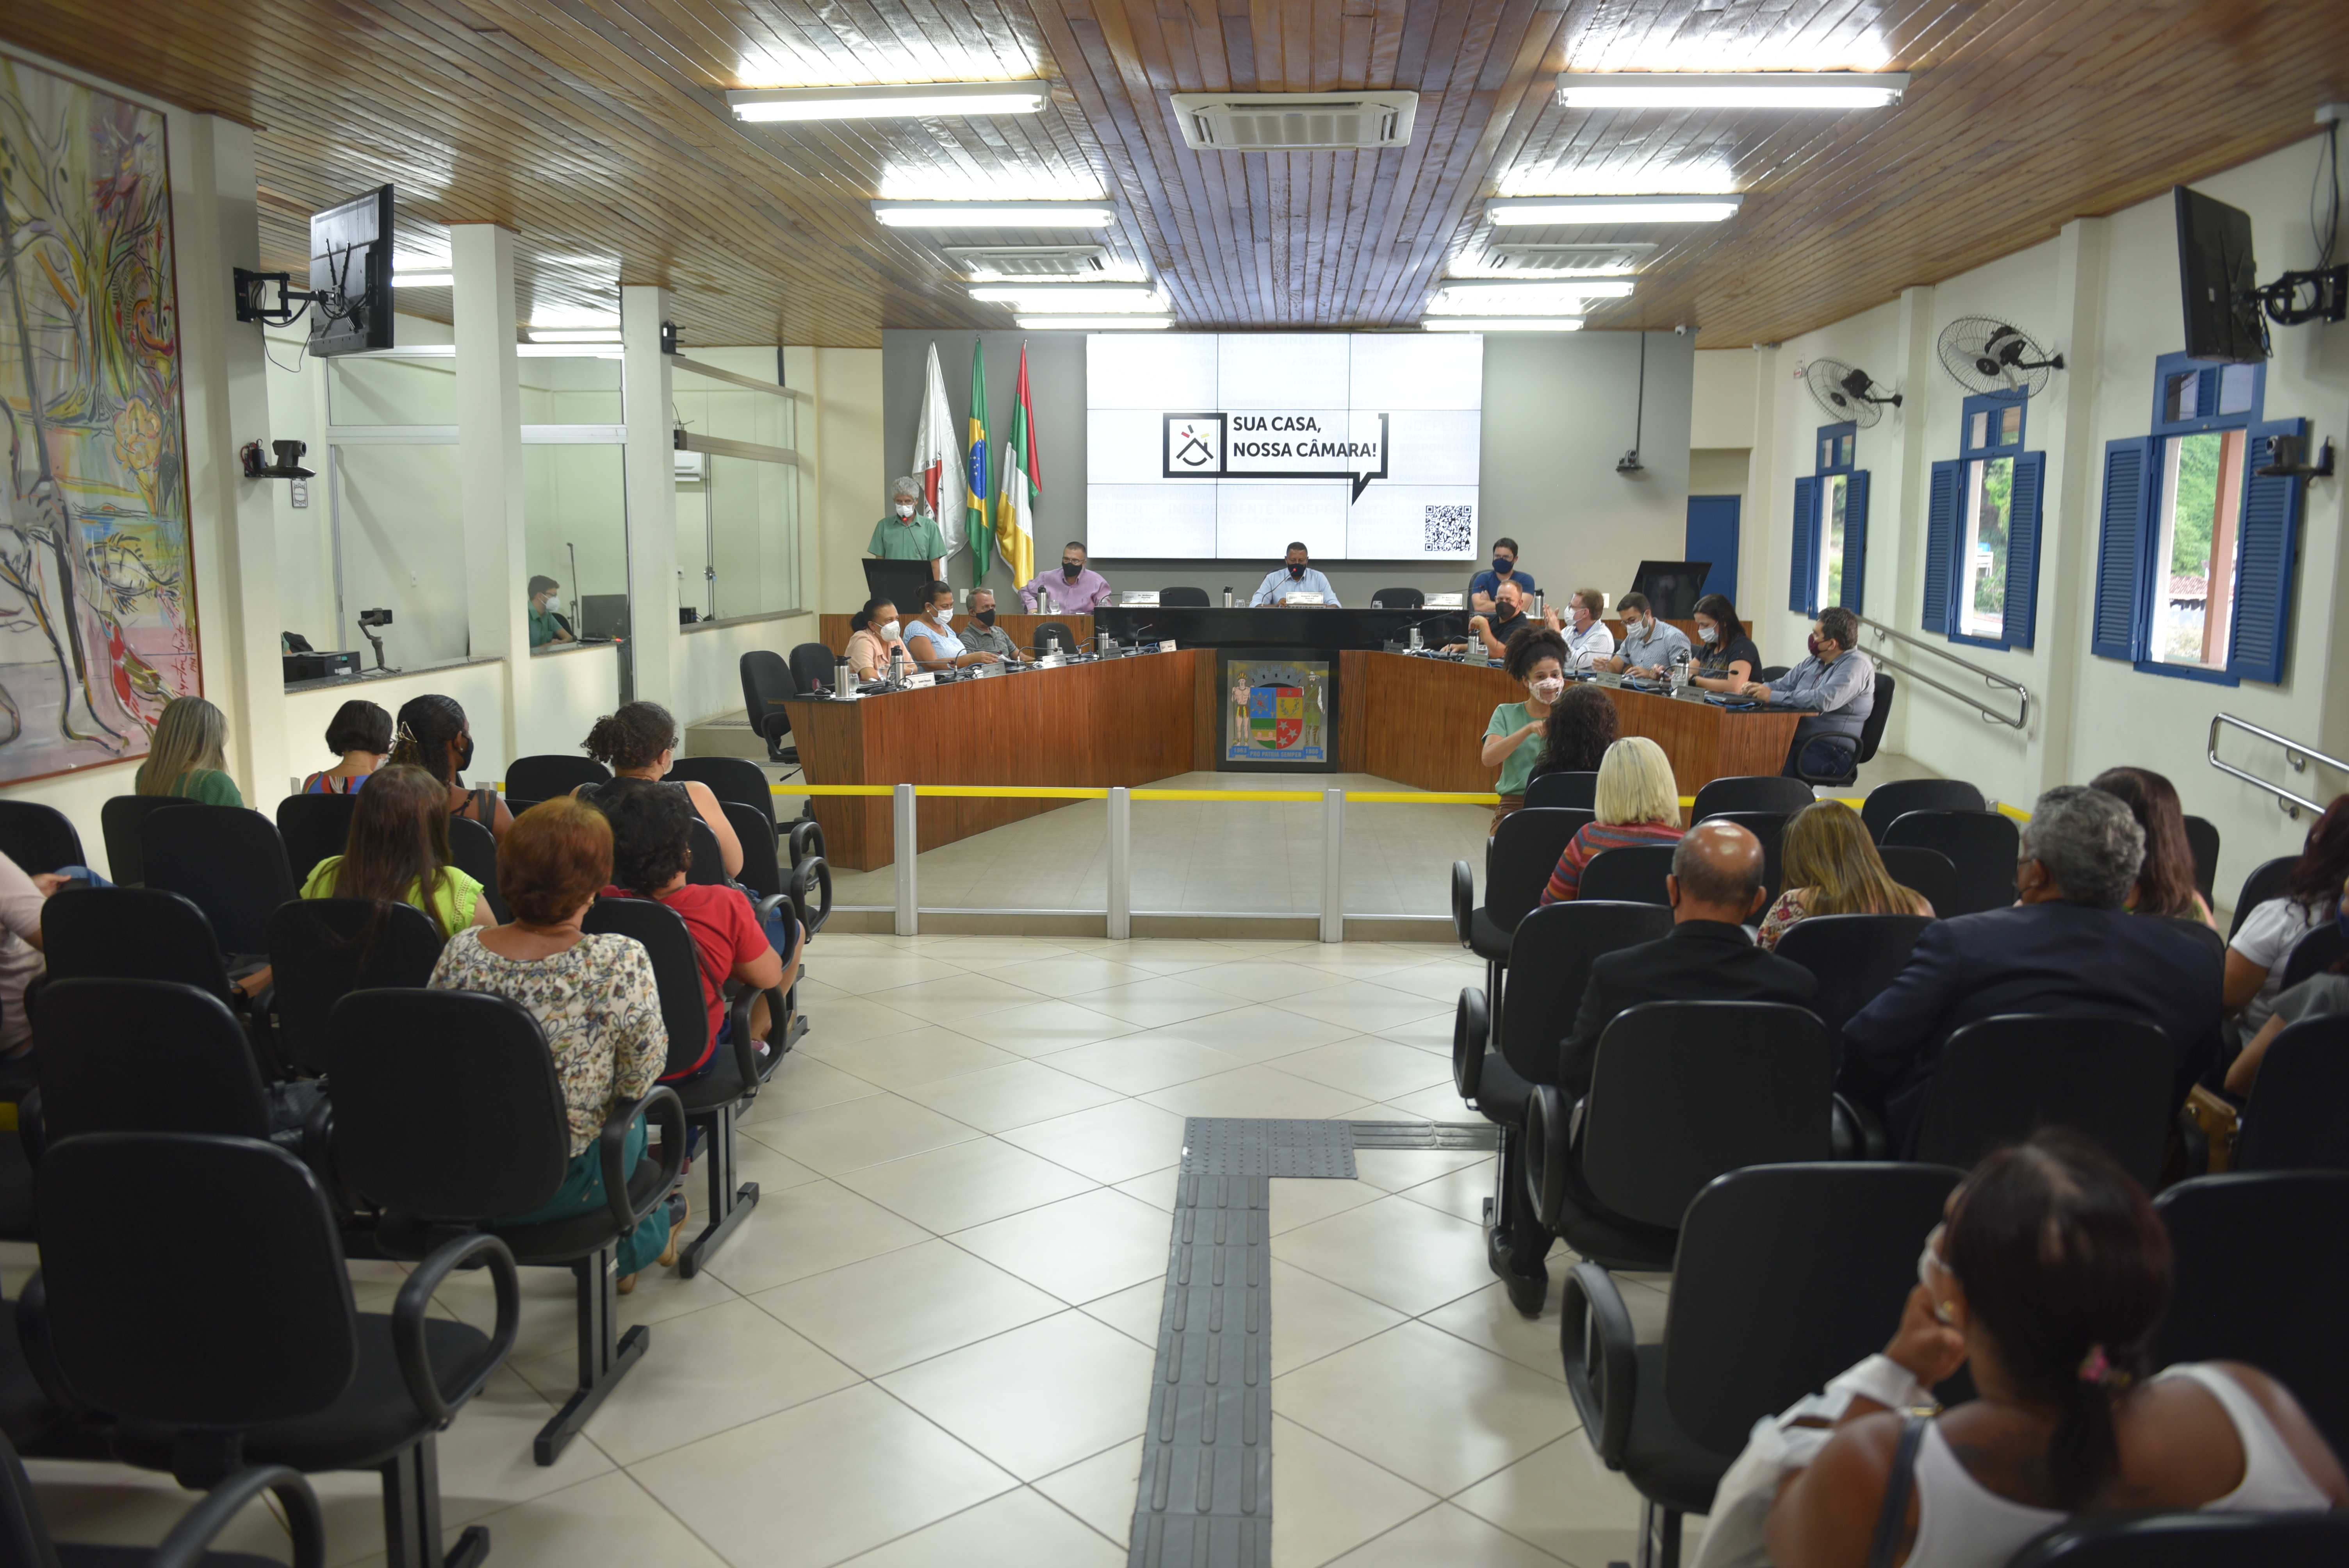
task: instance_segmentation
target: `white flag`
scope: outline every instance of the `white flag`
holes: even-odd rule
[[[935,341],[928,349],[926,387],[911,469],[923,489],[922,509],[939,524],[948,557],[966,547],[964,457],[956,439]]]

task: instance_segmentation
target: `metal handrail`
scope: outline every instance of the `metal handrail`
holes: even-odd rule
[[[2325,805],[2270,781],[2222,759],[2217,751],[2220,726],[2230,726],[2282,748],[2288,763],[2295,772],[2304,772],[2311,759],[2349,775],[2349,764],[2306,745],[2222,712],[2213,716],[2206,742],[2206,758],[2212,768],[2276,796],[2292,819],[2297,820],[2302,809],[2321,814]]]
[[[1942,647],[1925,642],[1860,614],[1857,621],[1881,637],[1890,637],[1932,654],[1983,679],[1990,686],[2013,692],[2020,699],[2020,712],[2013,717],[1988,706],[1972,696],[1918,670],[1872,653],[1871,661],[1880,666],[1899,672],[1974,708],[1985,721],[1998,723],[2020,730],[2027,730],[2032,707],[2032,693],[2021,684],[1949,653]]]

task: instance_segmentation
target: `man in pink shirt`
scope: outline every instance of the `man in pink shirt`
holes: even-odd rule
[[[1026,613],[1055,613],[1068,614],[1088,614],[1110,601],[1112,591],[1105,579],[1086,568],[1087,552],[1081,542],[1071,541],[1063,547],[1059,573],[1040,573],[1034,580],[1018,590]]]

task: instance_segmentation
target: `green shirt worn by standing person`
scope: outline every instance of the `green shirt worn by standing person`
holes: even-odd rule
[[[169,794],[209,805],[241,807],[244,804],[238,786],[231,776],[218,769],[196,769],[182,774]],[[146,770],[144,764],[138,772],[142,780]]]
[[[1530,734],[1504,759],[1495,791],[1503,796],[1524,795],[1532,769],[1543,751],[1546,738],[1538,727]],[[1486,736],[1506,736],[1535,722],[1526,702],[1498,704],[1488,722]]]
[[[936,520],[917,513],[905,521],[888,515],[877,522],[868,545],[868,553],[884,560],[941,562],[947,552],[945,540]]]
[[[451,865],[440,882],[429,904],[422,897],[419,884],[411,882],[401,901],[423,911],[436,922],[445,938],[474,923],[483,887],[478,880]],[[299,892],[304,900],[336,897],[335,884],[344,857],[336,854],[319,861]]]

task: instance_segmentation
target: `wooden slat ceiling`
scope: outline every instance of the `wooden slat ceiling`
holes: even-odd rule
[[[1410,326],[1441,275],[1480,271],[1494,233],[1480,214],[1488,195],[1744,191],[1745,210],[1719,226],[1505,231],[1508,240],[1656,242],[1632,298],[1593,309],[1593,327],[1695,325],[1703,347],[1782,339],[2045,238],[2074,214],[2107,212],[2311,134],[2315,104],[2349,94],[2349,5],[2338,0],[8,0],[0,37],[152,95],[257,126],[264,258],[298,269],[309,211],[388,179],[398,188],[404,253],[445,253],[445,223],[492,221],[518,231],[525,321],[613,312],[619,280],[668,284],[687,342],[874,346],[883,326],[1007,326],[1008,313],[969,302],[939,243],[1053,242],[1071,235],[885,230],[865,205],[875,196],[1115,196],[1126,218],[1107,238],[1121,264],[1160,276],[1186,327]],[[1413,140],[1403,150],[1279,154],[1195,153],[1184,147],[1166,100],[1173,91],[1321,91],[1388,88],[1422,94]],[[1552,91],[1560,70],[1906,69],[1915,77],[1903,108],[1854,114],[1564,110]],[[741,127],[724,109],[727,88],[1048,77],[1053,96],[1037,116]],[[404,291],[402,308],[446,317],[446,293]]]

